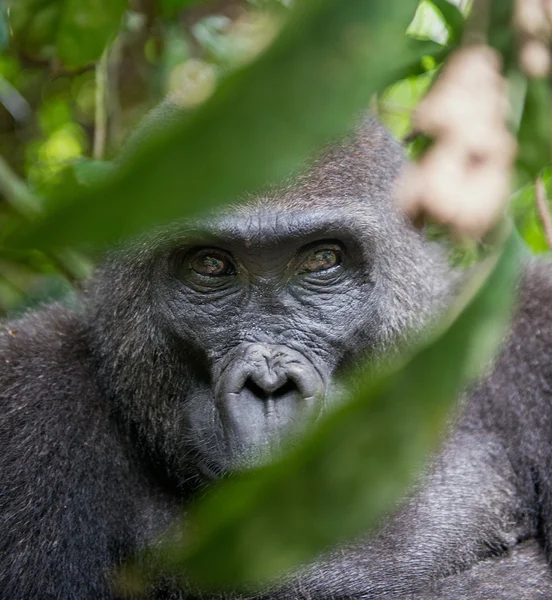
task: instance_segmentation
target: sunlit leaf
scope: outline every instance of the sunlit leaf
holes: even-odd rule
[[[441,15],[449,33],[450,42],[456,44],[461,41],[464,29],[465,19],[463,14],[458,7],[446,0],[429,0],[437,9]]]
[[[513,197],[511,201],[511,212],[513,219],[520,234],[534,254],[538,254],[550,251],[543,228],[541,218],[537,209],[535,197],[535,185],[524,185]],[[541,175],[546,188],[548,197],[552,197],[552,173],[549,167]]]
[[[519,243],[517,236],[512,234],[505,246],[503,254],[488,279],[480,271],[472,281],[471,298],[458,317],[441,335],[419,350],[402,368],[374,380],[370,373],[358,372],[353,375],[350,400],[323,422],[300,447],[278,462],[223,483],[209,494],[188,517],[192,521],[185,534],[162,546],[159,563],[150,556],[149,565],[160,565],[176,573],[186,573],[201,585],[231,586],[268,580],[309,559],[321,550],[369,529],[405,490],[436,443],[460,387],[481,373],[502,338],[512,308],[514,284],[517,278]]]
[[[79,68],[98,60],[104,50],[118,30],[122,16],[127,5],[127,0],[9,0],[11,26],[16,43],[27,53],[38,58],[47,59],[59,58],[66,67]]]

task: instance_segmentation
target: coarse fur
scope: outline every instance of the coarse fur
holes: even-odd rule
[[[410,226],[391,204],[393,185],[403,161],[402,150],[375,121],[366,119],[349,138],[324,153],[297,178],[206,219],[179,224],[110,254],[93,278],[78,310],[52,305],[0,327],[0,599],[115,600],[110,578],[113,568],[157,538],[180,513],[186,502],[211,480],[264,459],[266,449],[275,449],[302,405],[306,421],[315,418],[330,405],[342,371],[360,358],[378,360],[427,323],[449,297],[451,277],[441,253]],[[536,264],[527,268],[514,325],[491,374],[466,397],[446,443],[401,510],[374,537],[336,550],[300,572],[291,583],[262,597],[273,600],[367,598],[533,600],[552,597],[552,578],[549,565],[552,518],[552,409],[549,402],[552,362],[552,269]],[[163,581],[147,591],[150,599],[191,599],[197,596]],[[220,278],[208,274],[227,262],[231,266]]]

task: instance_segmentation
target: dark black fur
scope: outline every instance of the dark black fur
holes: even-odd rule
[[[176,226],[108,257],[83,296],[81,310],[52,306],[1,327],[0,347],[0,598],[7,600],[57,599],[114,600],[109,578],[112,568],[156,538],[172,521],[188,498],[215,476],[261,460],[264,440],[277,447],[281,432],[294,420],[296,400],[316,412],[325,410],[343,368],[363,356],[377,357],[398,346],[407,334],[421,328],[442,305],[450,291],[449,274],[440,253],[412,230],[393,208],[388,197],[403,157],[400,149],[374,122],[366,121],[351,138],[316,161],[304,175],[277,189],[203,221]],[[270,598],[394,598],[434,600],[438,598],[520,600],[552,597],[552,578],[548,564],[552,519],[552,409],[549,402],[552,377],[552,270],[539,266],[528,269],[513,331],[491,375],[464,402],[447,443],[404,508],[374,538],[337,551],[305,569],[285,589],[271,593]],[[190,267],[196,247],[223,247],[236,258],[237,273],[225,279],[204,279]],[[343,244],[343,265],[324,274],[306,275],[301,262],[320,238]],[[283,378],[270,418],[263,416],[264,400],[275,398],[259,359],[265,358]],[[189,598],[185,591],[151,590],[150,598]],[[326,390],[325,403],[310,407],[310,390]]]

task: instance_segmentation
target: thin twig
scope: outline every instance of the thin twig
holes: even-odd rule
[[[548,203],[546,188],[542,177],[540,177],[536,180],[535,187],[535,201],[539,216],[543,226],[545,236],[549,249],[552,250],[552,215]]]
[[[95,114],[95,124],[93,154],[95,160],[104,160],[107,137],[107,96],[109,72],[108,63],[109,53],[107,48],[96,65]]]

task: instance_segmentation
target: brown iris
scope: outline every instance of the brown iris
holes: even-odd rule
[[[223,252],[215,250],[205,250],[198,253],[191,259],[190,264],[191,268],[197,273],[204,276],[215,277],[226,276],[235,274],[235,268],[229,257]]]
[[[320,248],[311,252],[306,258],[301,265],[300,272],[305,273],[314,273],[328,270],[340,264],[342,258],[340,249],[336,248]]]

